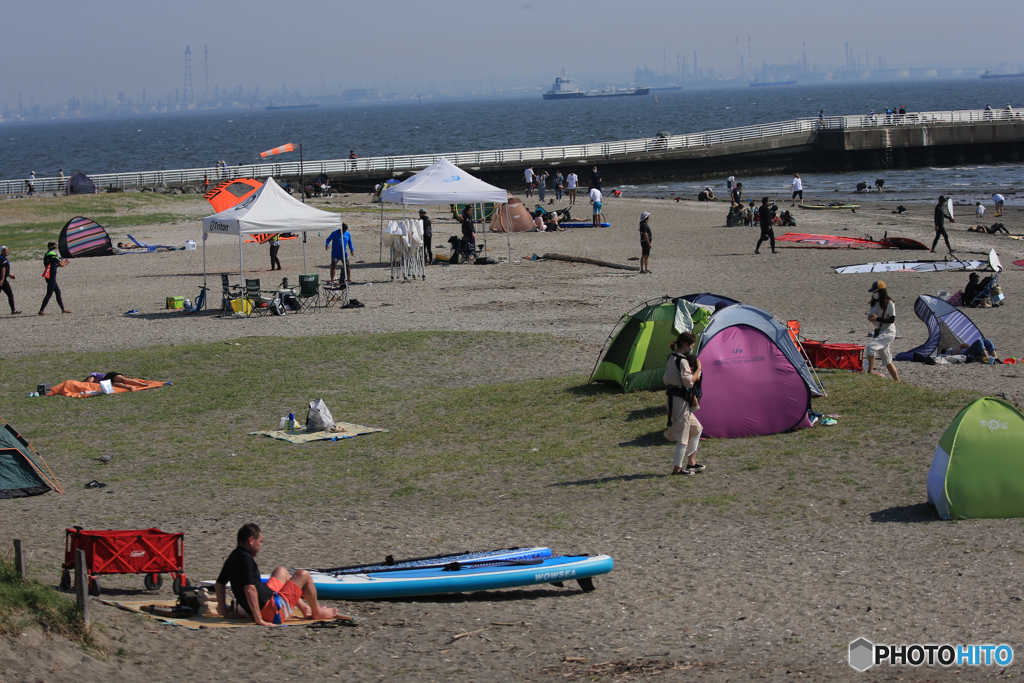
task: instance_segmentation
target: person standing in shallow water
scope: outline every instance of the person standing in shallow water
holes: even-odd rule
[[[705,465],[697,463],[695,454],[699,445],[702,426],[693,413],[699,406],[699,401],[695,395],[694,386],[701,381],[702,373],[700,362],[692,355],[695,339],[693,332],[682,332],[671,346],[673,353],[669,356],[663,380],[667,387],[668,415],[668,426],[664,433],[665,439],[676,443],[674,454],[672,475],[691,475],[706,470]]]
[[[652,235],[648,220],[651,212],[643,211],[640,217],[639,230],[641,241],[640,273],[650,273],[649,264],[649,260],[652,244]]]

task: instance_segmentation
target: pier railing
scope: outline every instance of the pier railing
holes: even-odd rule
[[[845,129],[871,127],[892,127],[1022,120],[1021,114],[1008,107],[1000,110],[970,110],[853,116],[806,118],[696,133],[575,145],[434,154],[309,161],[302,163],[295,161],[218,167],[102,174],[88,174],[98,189],[195,184],[208,177],[212,186],[224,180],[240,177],[298,176],[300,172],[310,180],[323,172],[342,182],[346,175],[388,174],[399,172],[414,172],[433,164],[443,156],[455,165],[472,171],[473,167],[547,163],[566,161],[577,163],[606,163],[631,154],[694,148],[705,148],[750,140],[796,135],[809,135],[820,129]],[[35,192],[63,192],[67,179],[36,178]],[[26,179],[0,180],[0,194],[25,193]]]

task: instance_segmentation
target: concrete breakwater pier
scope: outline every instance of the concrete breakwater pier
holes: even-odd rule
[[[617,183],[636,183],[696,179],[732,174],[752,175],[783,172],[842,171],[1020,161],[1024,155],[1024,115],[1009,107],[999,110],[968,110],[908,113],[904,115],[844,116],[800,119],[704,132],[574,145],[349,159],[293,161],[218,167],[103,174],[86,172],[101,192],[109,188],[167,187],[195,191],[207,175],[212,185],[229,178],[271,176],[296,182],[300,176],[307,182],[325,173],[336,189],[347,192],[369,191],[375,184],[394,177],[400,180],[444,157],[457,166],[489,182],[514,189],[523,185],[523,171],[527,165],[550,170],[574,168],[581,175],[594,164]],[[63,192],[65,181],[57,178],[36,178],[35,192]],[[0,181],[0,194],[24,194],[26,179]]]

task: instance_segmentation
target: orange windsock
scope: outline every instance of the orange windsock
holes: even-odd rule
[[[265,157],[293,151],[295,150],[295,145],[291,143],[288,143],[279,147],[266,151],[260,153],[260,157]]]

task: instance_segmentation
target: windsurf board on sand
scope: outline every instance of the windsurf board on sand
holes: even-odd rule
[[[840,274],[859,273],[900,272],[929,272],[959,270],[980,270],[986,267],[997,273],[1003,269],[997,254],[994,249],[989,252],[988,260],[963,260],[953,259],[941,261],[895,261],[876,263],[857,264],[845,266],[834,267],[835,272]]]
[[[543,558],[499,561],[495,560],[472,561],[465,563],[454,562],[443,566],[402,568],[393,568],[354,574],[341,574],[310,572],[316,587],[318,598],[341,600],[398,598],[552,584],[561,585],[563,581],[576,580],[583,590],[588,592],[594,589],[592,577],[612,572],[614,565],[609,555],[581,556],[551,556]]]
[[[334,575],[364,573],[383,570],[433,567],[447,565],[454,562],[506,561],[542,559],[553,555],[549,547],[513,547],[501,549],[482,551],[470,551],[396,560],[391,556],[386,557],[383,562],[348,566],[317,570],[318,573]]]
[[[861,205],[840,203],[831,203],[827,204],[818,205],[808,204],[798,204],[799,208],[803,209],[820,210],[843,210],[847,209],[854,210],[861,207],[859,206]]]

